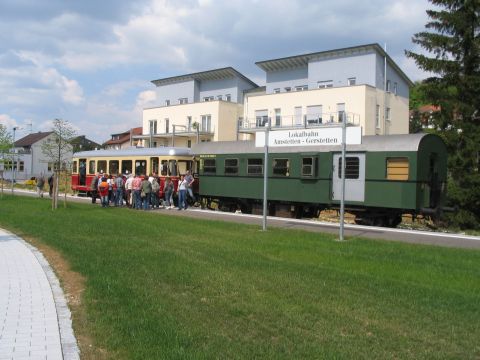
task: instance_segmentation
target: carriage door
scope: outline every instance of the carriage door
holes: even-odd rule
[[[346,155],[345,200],[348,201],[356,201],[363,202],[365,195],[365,153],[349,153]],[[341,191],[342,187],[341,172],[342,165],[341,167],[342,158],[341,154],[333,154],[332,198],[332,200],[341,200]]]
[[[87,164],[87,159],[83,158],[84,159],[79,159],[79,185],[86,185]]]

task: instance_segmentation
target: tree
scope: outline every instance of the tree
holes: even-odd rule
[[[56,209],[58,205],[58,196],[59,178],[62,172],[66,175],[69,169],[72,157],[72,146],[69,141],[75,136],[75,131],[67,120],[60,119],[54,119],[52,129],[53,134],[49,138],[49,139],[42,144],[42,152],[50,161],[54,163],[54,171],[55,175],[54,184],[54,189],[52,199],[52,209]],[[66,188],[65,190],[64,206],[66,206]]]
[[[440,107],[440,111],[435,114],[434,122],[439,134],[444,138],[449,149],[449,167],[450,181],[448,185],[450,203],[462,209],[455,215],[448,218],[454,223],[462,227],[478,226],[480,222],[480,63],[480,29],[479,22],[480,2],[476,0],[429,0],[437,9],[426,11],[431,20],[425,25],[427,30],[414,35],[412,41],[427,50],[433,57],[406,51],[406,55],[414,60],[420,68],[436,75],[424,81],[425,96],[432,104]]]
[[[0,123],[0,164],[1,180],[2,184],[1,185],[1,191],[3,195],[3,171],[5,163],[11,161],[11,150],[13,146],[13,140],[11,134],[7,130],[6,126]]]

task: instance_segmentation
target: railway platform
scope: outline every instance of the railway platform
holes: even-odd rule
[[[44,359],[49,360],[62,359],[69,360],[80,359],[80,354],[71,324],[71,316],[65,297],[58,280],[48,263],[39,251],[22,239],[0,228],[0,360],[9,359]]]

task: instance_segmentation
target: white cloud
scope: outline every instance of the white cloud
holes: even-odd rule
[[[17,121],[11,117],[7,114],[0,114],[0,124],[4,125],[7,129],[10,129],[18,125]]]

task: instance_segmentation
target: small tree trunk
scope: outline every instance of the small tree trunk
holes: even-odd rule
[[[65,172],[64,177],[65,177],[64,188],[64,208],[68,207],[67,206],[67,188],[68,182],[67,184],[68,176],[67,172]]]

